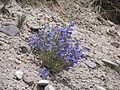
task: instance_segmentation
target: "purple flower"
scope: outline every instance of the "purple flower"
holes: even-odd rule
[[[74,20],[70,22],[70,26],[74,26],[76,23],[76,21]]]
[[[55,61],[55,63],[61,60],[64,60],[68,62],[68,65],[65,65],[70,67],[73,66],[78,62],[78,60],[82,58],[84,54],[87,50],[81,51],[80,48],[80,41],[76,39],[75,40],[73,39],[72,38],[73,33],[72,33],[74,29],[73,27],[76,23],[77,22],[73,20],[73,22],[72,20],[69,26],[60,26],[50,27],[47,23],[44,27],[44,28],[41,29],[40,28],[38,33],[33,34],[33,36],[31,36],[30,41],[30,46],[35,49],[37,48],[35,47],[39,47],[40,50],[45,52],[47,56],[49,54],[48,59],[52,59],[51,58],[56,60],[58,61]],[[47,77],[48,74],[49,76],[49,68],[50,70],[54,67],[48,68],[43,67],[42,69],[41,67],[39,73],[41,77]],[[52,64],[51,63],[53,62],[50,62],[55,60],[48,60],[48,64]],[[40,52],[41,54],[44,52]],[[45,66],[47,65],[42,65]],[[44,63],[44,60],[43,61]]]
[[[49,70],[44,67],[39,69],[39,73],[40,77],[44,78],[48,78],[47,77],[49,74]]]

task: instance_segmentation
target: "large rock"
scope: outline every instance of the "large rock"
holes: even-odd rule
[[[10,26],[6,26],[0,29],[0,31],[10,36],[14,36],[18,34],[20,31],[18,27],[17,29],[17,27],[13,25],[8,25]]]

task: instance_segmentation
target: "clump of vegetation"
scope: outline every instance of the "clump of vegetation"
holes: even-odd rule
[[[30,38],[30,46],[32,47],[33,51],[34,52],[37,57],[38,55],[38,57],[41,62],[42,59],[42,65],[40,69],[40,76],[45,78],[46,77],[49,75],[55,75],[55,74],[60,72],[65,69],[68,69],[70,67],[75,66],[73,65],[79,62],[77,61],[83,57],[83,53],[80,48],[80,44],[79,40],[75,39],[72,38],[72,33],[74,30],[73,25],[74,27],[75,22],[74,21],[68,26],[61,26],[51,27],[48,25],[43,28],[40,28],[37,33],[34,33]]]
[[[103,17],[108,20],[108,19],[113,22],[117,24],[120,24],[120,0],[91,0],[92,4],[91,2],[92,6],[93,6],[97,8],[97,10],[102,16]]]
[[[21,29],[24,22],[26,18],[26,16],[24,15],[20,15],[22,16],[18,15],[18,23],[17,27]]]

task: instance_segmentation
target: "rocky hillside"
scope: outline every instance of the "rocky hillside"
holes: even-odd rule
[[[102,90],[120,90],[120,29],[119,25],[116,25],[112,22],[108,20],[104,20],[100,15],[92,10],[92,7],[89,7],[89,0],[58,0],[57,3],[52,1],[47,0],[44,2],[40,2],[38,6],[32,5],[33,6],[27,5],[21,5],[21,3],[15,2],[19,0],[11,0],[6,6],[4,10],[2,9],[4,5],[1,1],[0,6],[0,90],[44,90],[38,85],[42,82],[49,84],[45,90]],[[37,63],[37,59],[34,54],[33,54],[29,45],[28,39],[31,34],[31,30],[35,30],[35,28],[38,28],[45,23],[49,23],[51,25],[63,25],[68,24],[69,21],[74,19],[78,23],[75,27],[77,31],[75,32],[77,36],[76,36],[80,41],[83,48],[87,48],[88,50],[86,54],[86,57],[81,60],[72,68],[68,71],[64,71],[60,75],[56,76],[57,80],[53,80],[52,77],[48,77],[47,81],[40,81],[43,79],[39,75],[39,66]],[[18,28],[18,24],[19,16],[23,16],[22,15],[26,16],[25,20],[20,28]]]

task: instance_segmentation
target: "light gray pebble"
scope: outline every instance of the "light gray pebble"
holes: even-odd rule
[[[97,85],[95,85],[96,89],[97,90],[107,90],[101,86]]]
[[[90,60],[88,60],[85,62],[87,66],[93,69],[97,67],[97,65],[93,62]]]
[[[47,86],[50,82],[51,81],[45,80],[40,80],[38,83],[39,86]]]
[[[45,90],[55,90],[55,88],[51,85],[47,85],[45,88]]]
[[[15,74],[16,78],[16,79],[21,80],[23,77],[23,72],[19,70],[18,71],[17,70]]]
[[[111,64],[110,65],[118,67],[119,65],[118,64],[111,61],[110,60],[102,59],[103,62],[107,64]]]

